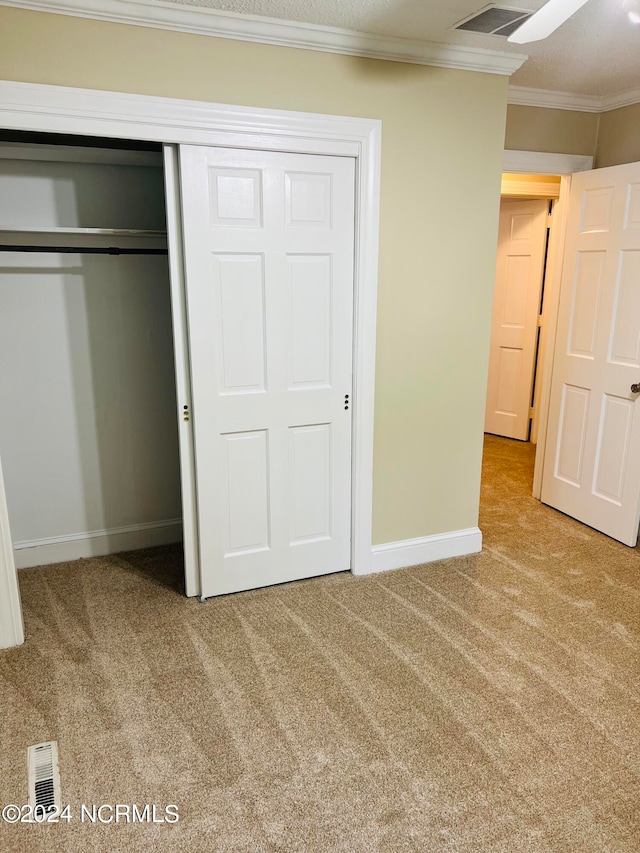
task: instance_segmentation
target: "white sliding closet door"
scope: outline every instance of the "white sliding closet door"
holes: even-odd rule
[[[204,597],[349,569],[351,518],[351,438],[354,248],[354,160],[349,158],[180,146],[187,305],[190,344],[202,593]]]

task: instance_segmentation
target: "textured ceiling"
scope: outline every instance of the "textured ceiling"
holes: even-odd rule
[[[489,5],[481,0],[168,0],[178,5],[203,7],[231,13],[335,27],[374,34],[529,54],[529,59],[511,78],[511,84],[589,95],[611,96],[640,86],[640,25],[631,24],[622,9],[622,0],[591,0],[547,40],[527,45],[509,45],[504,37],[458,32],[452,29],[453,25]],[[504,0],[503,5],[516,9],[535,10],[544,4],[541,0]]]

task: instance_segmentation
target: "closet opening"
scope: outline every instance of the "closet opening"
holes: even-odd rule
[[[16,566],[24,568],[130,551],[132,569],[148,573],[164,562],[152,548],[163,548],[173,569],[168,573],[161,569],[158,581],[184,592],[178,426],[162,150],[160,144],[72,135],[3,131],[0,135],[0,396],[0,449]]]

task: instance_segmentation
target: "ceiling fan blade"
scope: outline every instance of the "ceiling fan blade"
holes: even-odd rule
[[[545,39],[587,2],[587,0],[548,0],[548,2],[537,11],[509,36],[507,40],[513,43],[522,44]]]

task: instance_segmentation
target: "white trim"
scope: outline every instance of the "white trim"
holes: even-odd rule
[[[354,574],[366,574],[382,572],[480,552],[482,548],[482,534],[478,527],[455,531],[407,540],[387,543],[373,546],[371,563],[367,571],[354,572]]]
[[[585,95],[567,92],[510,85],[508,91],[508,104],[595,113],[601,113],[640,102],[640,88],[635,88],[610,96]]]
[[[305,153],[317,153],[358,156],[362,145],[366,146],[374,126],[379,129],[382,122],[376,120],[221,104],[114,92],[8,81],[0,81],[0,126],[13,129],[88,135],[170,143],[212,145],[270,150],[287,150],[287,145],[295,144],[297,150],[304,148]]]
[[[354,379],[352,418],[352,543],[351,570],[355,574],[365,571],[371,560],[373,495],[374,420],[379,233],[381,158],[381,123],[376,122],[356,162],[356,227],[355,231],[353,375]]]
[[[15,563],[12,548],[7,506],[0,460],[0,648],[4,648],[19,645],[24,642],[24,630],[20,597]]]
[[[508,104],[566,110],[599,113],[603,108],[603,98],[599,96],[583,95],[566,92],[510,85],[508,91]]]
[[[0,4],[34,11],[55,13],[112,22],[302,49],[425,65],[506,75],[514,73],[527,59],[526,55],[494,50],[384,36],[338,28],[249,15],[242,15],[196,6],[183,6],[161,0],[59,0],[0,0]]]
[[[604,98],[604,107],[603,111],[608,111],[632,105],[640,102],[640,88],[637,88]]]
[[[23,130],[70,133],[180,143],[353,156],[357,158],[355,323],[354,354],[354,456],[352,554],[352,571],[364,574],[371,561],[373,477],[373,425],[375,378],[381,147],[381,122],[377,120],[253,108],[34,84],[0,81],[0,126]]]
[[[53,563],[70,561],[78,559],[174,543],[182,540],[182,519],[171,519],[161,521],[45,538],[33,540],[14,542],[15,566],[20,569]]]
[[[593,168],[593,157],[589,155],[581,155],[510,150],[504,150],[502,171],[510,173],[525,173],[555,175],[572,174],[576,172],[589,170]]]
[[[185,590],[187,596],[196,596],[201,594],[194,441],[191,416],[192,403],[188,330],[184,280],[183,236],[179,181],[178,151],[175,145],[165,145],[163,154],[166,203],[167,233],[168,238],[175,367],[182,503],[184,520]],[[184,411],[186,405],[188,414],[186,421]]]

